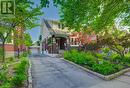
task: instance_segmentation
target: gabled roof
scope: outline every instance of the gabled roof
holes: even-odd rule
[[[45,23],[47,28],[50,29],[52,28],[48,22],[47,20],[44,20]]]
[[[49,31],[51,35],[54,35],[56,37],[68,37],[68,35],[67,31],[60,29],[59,28],[55,29],[54,30],[53,25],[60,23],[59,21],[49,20],[47,20],[43,19],[45,24]]]

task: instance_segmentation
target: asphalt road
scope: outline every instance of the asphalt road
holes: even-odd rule
[[[103,80],[91,74],[84,71],[79,68],[64,61],[60,59],[51,57],[50,56],[42,55],[44,56],[34,55],[30,57],[32,64],[32,68],[33,84],[33,88],[88,88],[96,85],[101,83],[102,81],[103,83]]]

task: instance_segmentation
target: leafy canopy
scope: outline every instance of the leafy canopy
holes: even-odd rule
[[[81,31],[79,30],[85,29],[90,26],[97,31],[99,31],[108,27],[109,26],[113,25],[115,21],[113,20],[116,18],[117,18],[124,13],[128,15],[129,16],[123,16],[122,19],[124,25],[129,25],[130,23],[130,0],[53,0],[54,4],[55,5],[60,7],[60,11],[61,21],[67,26],[72,29],[75,29],[77,31]],[[49,0],[41,0],[41,6],[46,7],[50,6],[49,5]]]

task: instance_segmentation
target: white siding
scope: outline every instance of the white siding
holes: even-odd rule
[[[44,20],[42,21],[41,30],[42,40],[44,40],[46,38],[51,36],[50,32],[49,31],[44,22]]]

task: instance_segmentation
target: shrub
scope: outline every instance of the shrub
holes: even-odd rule
[[[120,65],[112,64],[109,62],[104,61],[102,64],[94,64],[92,68],[92,70],[93,70],[100,73],[104,75],[107,75],[117,72],[117,71],[122,69],[122,66]]]
[[[7,77],[7,71],[6,73],[3,69],[0,73],[0,88],[12,88],[10,82],[10,81]]]
[[[7,73],[6,72],[2,70],[0,73],[0,83],[3,83],[7,81],[7,76],[6,78]]]
[[[94,57],[94,56],[90,54],[86,54],[85,56],[86,64],[87,65],[91,67],[92,67],[92,65],[96,63],[96,57]]]
[[[21,57],[27,57],[28,56],[28,52],[23,52],[21,55]]]
[[[15,74],[15,75],[12,79],[12,83],[14,86],[18,86],[22,85],[23,81],[26,80],[27,76],[26,75],[26,69],[28,65],[28,61],[24,58],[23,57],[21,63],[17,65],[15,69],[16,69]]]
[[[86,64],[90,66],[92,66],[92,63],[93,65],[96,61],[96,59],[92,54],[83,52],[79,52],[76,50],[73,50],[69,51],[65,51],[64,56],[65,59],[69,60],[81,65],[86,65]]]
[[[64,54],[64,58],[67,59],[71,58],[71,55],[69,51],[65,51]]]
[[[111,48],[102,48],[102,51],[105,53],[109,53],[110,49]]]
[[[12,81],[13,85],[19,86],[22,85],[23,81],[26,80],[26,75],[22,74],[18,74],[20,75],[17,74],[16,76],[13,77]]]
[[[96,53],[95,56],[98,58],[104,58],[105,55],[100,53]]]
[[[109,57],[111,58],[110,61],[113,62],[117,63],[121,62],[123,58],[120,58],[122,57],[118,54],[114,54],[116,53],[113,54]]]
[[[110,57],[113,58],[109,60],[111,61],[107,60],[104,60],[103,57],[105,55],[95,53],[97,54],[94,55],[93,53],[89,52],[85,53],[87,52],[79,52],[76,50],[72,50],[70,51],[65,51],[64,54],[64,58],[73,62],[80,65],[84,65],[83,66],[88,68],[92,70],[102,74],[104,75],[108,75],[116,72],[124,68],[124,66],[120,64],[110,63],[113,62],[117,62],[115,63],[120,62],[121,62],[122,58],[117,54],[114,54]],[[129,60],[129,58],[125,59],[128,60]]]
[[[7,62],[11,62],[15,60],[14,59],[13,57],[10,57],[6,58],[6,60]]]
[[[5,82],[7,83],[2,84],[2,86],[0,86],[0,88],[12,88],[12,84],[11,86],[10,82]]]
[[[130,65],[130,53],[128,53],[128,55],[127,53],[123,59],[124,64]]]
[[[13,76],[13,78],[12,76],[10,80],[8,77],[9,74],[7,74],[6,70],[2,70],[0,73],[0,88],[18,88],[16,87],[21,86],[24,81],[25,81],[27,77],[27,73],[26,72],[28,64],[28,60],[25,58],[21,58],[21,60],[19,64],[17,64],[14,70],[15,70],[15,72]],[[5,66],[6,68],[6,65]]]

